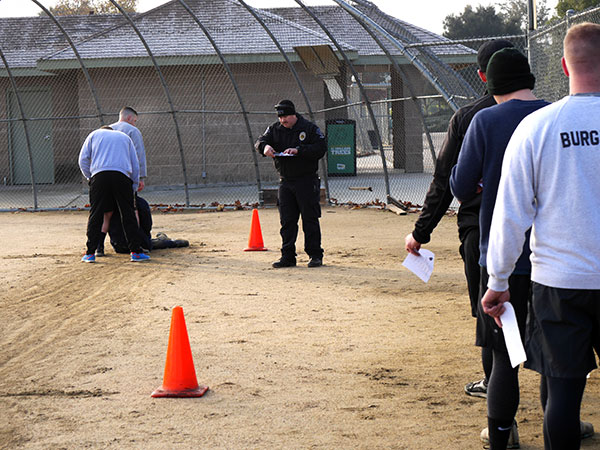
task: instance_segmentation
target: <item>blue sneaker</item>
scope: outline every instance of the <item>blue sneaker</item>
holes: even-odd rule
[[[132,252],[131,255],[131,261],[138,262],[150,260],[150,256],[144,253],[136,253]]]
[[[82,258],[81,260],[82,262],[93,263],[95,262],[95,255],[93,254],[85,254]]]

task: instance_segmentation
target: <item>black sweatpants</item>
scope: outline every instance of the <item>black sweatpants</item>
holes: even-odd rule
[[[119,171],[103,171],[94,175],[90,181],[89,195],[90,199],[90,212],[87,227],[87,247],[86,254],[94,254],[99,243],[104,216],[104,212],[109,205],[116,204],[117,211],[121,219],[130,251],[138,253],[142,251],[137,231],[138,225],[134,209],[134,201],[133,184],[131,179]]]
[[[500,447],[505,447],[509,436],[509,432],[518,408],[520,398],[518,374],[518,367],[512,368],[502,330],[491,316],[484,313],[480,304],[478,312],[477,327],[477,345],[493,349],[493,358],[492,369],[489,379],[487,395],[487,405],[489,430],[490,448],[498,448],[497,444],[501,441]],[[528,308],[531,297],[531,284],[530,275],[514,274],[509,277],[510,302],[514,309],[522,341],[524,339]],[[485,293],[489,276],[485,267],[481,267],[481,294]],[[503,431],[492,424],[501,425]]]
[[[480,234],[478,225],[473,227],[467,227],[463,229],[459,229],[459,238],[461,242],[459,249],[460,254],[464,264],[464,270],[467,282],[468,291],[471,305],[471,313],[473,317],[477,317],[477,312],[480,298],[480,268],[479,261],[480,255],[479,246]]]
[[[319,222],[321,211],[319,202],[320,190],[320,180],[316,176],[291,180],[282,180],[279,187],[278,196],[278,203],[281,227],[280,232],[282,239],[282,260],[296,261],[296,249],[295,244],[298,232],[298,222],[300,215],[302,218],[302,225],[305,237],[304,251],[312,258],[323,258],[323,251],[321,244],[321,234]]]

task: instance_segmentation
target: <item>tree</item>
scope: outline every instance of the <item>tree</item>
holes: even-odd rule
[[[499,5],[499,9],[504,16],[519,23],[520,25],[521,32],[525,33],[528,26],[528,13],[527,0],[505,0],[505,2]],[[541,26],[548,22],[550,11],[546,4],[546,0],[536,0],[537,6],[537,25]]]
[[[56,6],[48,8],[51,13],[56,16],[75,15],[104,14],[114,14],[119,13],[119,11],[110,0],[59,0]],[[138,0],[119,0],[117,3],[127,12],[135,12],[137,7]]]
[[[444,36],[450,39],[462,39],[475,37],[494,36],[521,34],[520,22],[513,17],[507,17],[503,14],[497,12],[494,6],[488,6],[486,7],[479,5],[475,11],[471,5],[467,5],[462,13],[457,15],[448,15],[444,20]]]
[[[556,12],[559,17],[563,18],[568,10],[572,9],[578,12],[582,11],[590,7],[599,6],[600,4],[599,0],[558,0],[556,8]]]
[[[526,32],[528,24],[527,0],[506,0],[498,5],[499,11],[493,6],[486,7],[479,5],[475,11],[471,5],[466,6],[462,14],[448,15],[444,20],[444,36],[453,39],[460,39],[477,37],[511,35],[522,34]],[[549,12],[545,0],[537,1],[537,21],[538,25],[546,23]]]

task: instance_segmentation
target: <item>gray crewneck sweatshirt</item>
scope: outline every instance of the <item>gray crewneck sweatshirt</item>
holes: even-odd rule
[[[546,286],[571,289],[600,289],[600,120],[600,96],[568,96],[527,116],[516,129],[508,145],[504,158],[500,184],[492,221],[487,260],[489,278],[488,287],[501,292],[508,288],[508,278],[521,251],[527,229],[533,224],[531,235],[532,280]]]

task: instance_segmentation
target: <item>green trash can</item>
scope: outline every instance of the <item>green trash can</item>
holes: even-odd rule
[[[327,164],[329,176],[356,176],[356,124],[354,120],[346,119],[328,119],[326,123],[327,149]]]

